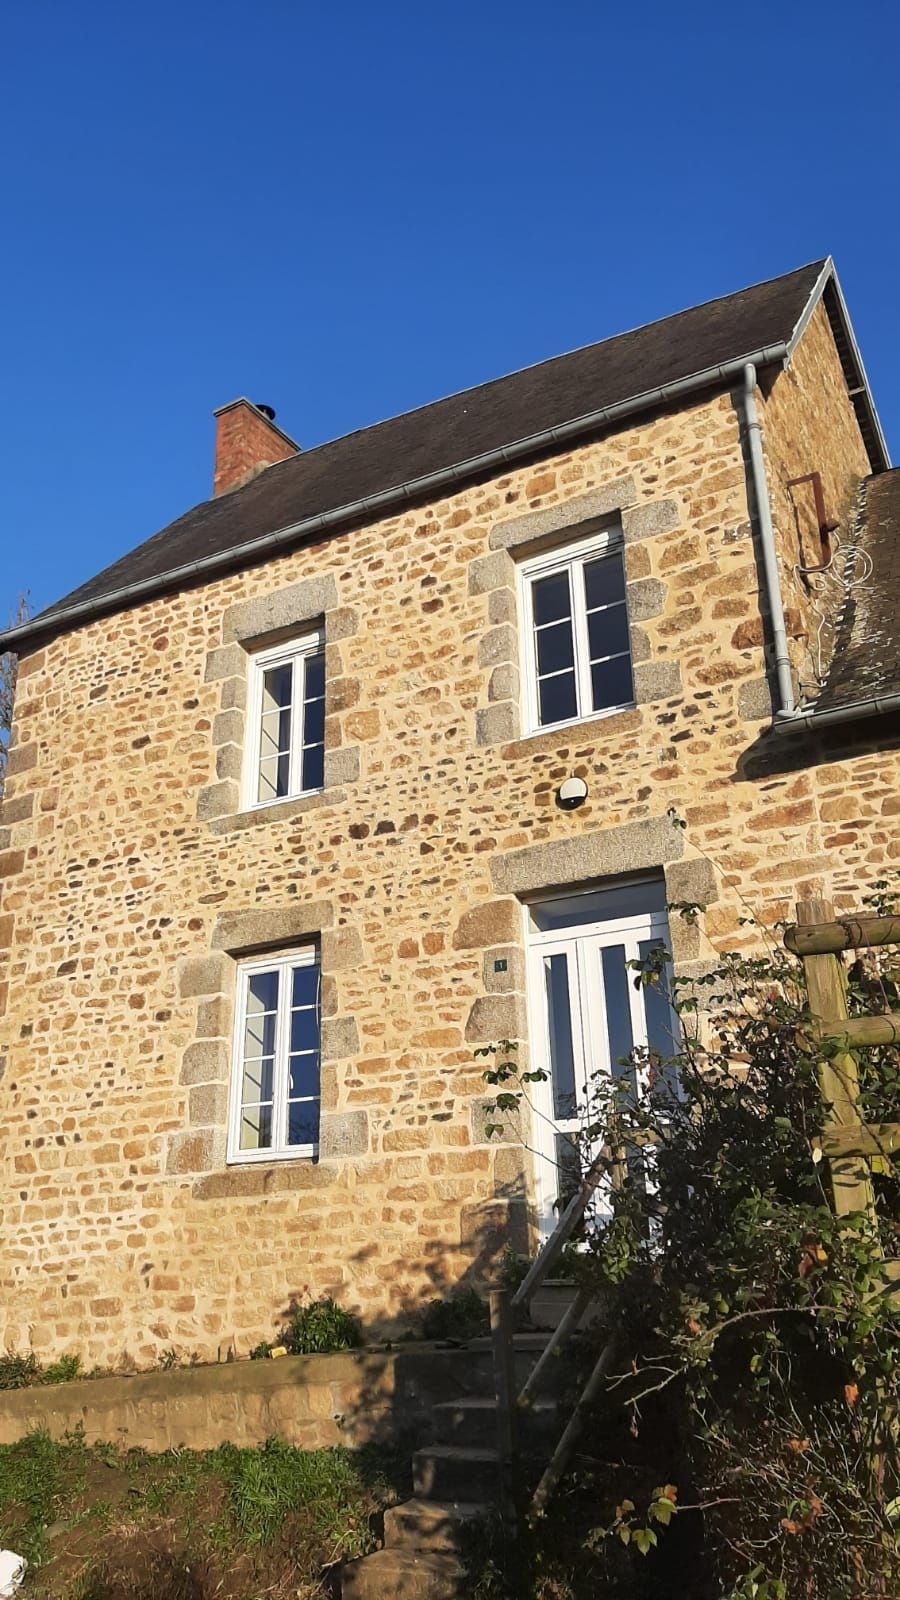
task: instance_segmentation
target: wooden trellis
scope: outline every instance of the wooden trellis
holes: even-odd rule
[[[821,1144],[822,1152],[829,1160],[834,1207],[840,1217],[866,1210],[874,1219],[875,1206],[870,1163],[875,1156],[885,1157],[900,1151],[900,1123],[868,1124],[860,1114],[858,1068],[852,1049],[900,1042],[900,1013],[849,1017],[846,974],[840,957],[844,951],[900,944],[900,917],[862,915],[835,919],[833,905],[827,900],[811,899],[796,903],[797,923],[785,930],[785,947],[801,958],[816,1037],[840,1047],[821,1056],[819,1070],[820,1089],[829,1113]],[[885,1262],[888,1283],[900,1281],[900,1260]]]

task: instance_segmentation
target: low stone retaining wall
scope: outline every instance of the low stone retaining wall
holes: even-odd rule
[[[434,1404],[476,1390],[490,1374],[490,1352],[470,1349],[442,1350],[424,1344],[400,1349],[293,1357],[81,1380],[58,1385],[0,1392],[0,1444],[8,1444],[39,1428],[56,1438],[82,1427],[87,1443],[110,1442],[156,1452],[178,1447],[206,1450],[228,1441],[240,1446],[256,1446],[275,1434],[302,1448],[321,1448],[341,1444],[354,1446],[401,1433],[423,1437]]]

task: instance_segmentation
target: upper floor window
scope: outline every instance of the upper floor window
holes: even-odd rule
[[[238,969],[229,1159],[234,1161],[315,1155],[318,1146],[320,1102],[320,968],[316,949],[310,948],[242,963]]]
[[[312,633],[297,640],[263,651],[251,658],[249,740],[246,765],[245,805],[251,808],[323,788],[324,777],[324,645],[321,633]]]
[[[525,686],[527,725],[532,729],[582,720],[634,704],[634,693],[621,536],[611,529],[593,538],[545,553],[522,564],[520,569],[523,597]]]

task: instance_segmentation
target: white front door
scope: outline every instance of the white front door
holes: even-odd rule
[[[645,960],[654,946],[669,943],[663,880],[646,879],[545,900],[528,906],[529,984],[531,1067],[545,1071],[546,1079],[534,1085],[533,1100],[538,1212],[542,1238],[551,1234],[563,1206],[575,1191],[590,1153],[575,1138],[594,1120],[595,1082],[629,1076],[637,1093],[643,1088],[632,1062],[621,1064],[637,1048],[665,1058],[676,1052],[675,1018],[663,986],[636,986],[631,961]],[[598,1191],[597,1209],[602,1212],[608,1200]]]

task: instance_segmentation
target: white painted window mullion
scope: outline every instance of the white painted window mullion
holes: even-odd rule
[[[579,716],[589,717],[593,710],[593,696],[590,669],[590,652],[587,619],[584,560],[572,564],[570,571],[570,582],[572,593],[572,610]]]
[[[289,795],[295,795],[301,792],[302,784],[303,725],[305,698],[306,654],[298,654],[293,657],[292,673],[291,746],[289,768]]]
[[[276,1029],[273,1098],[273,1153],[282,1153],[287,1149],[288,1119],[288,1065],[290,1038],[290,1008],[292,981],[291,965],[282,961],[278,966],[278,1007]]]

